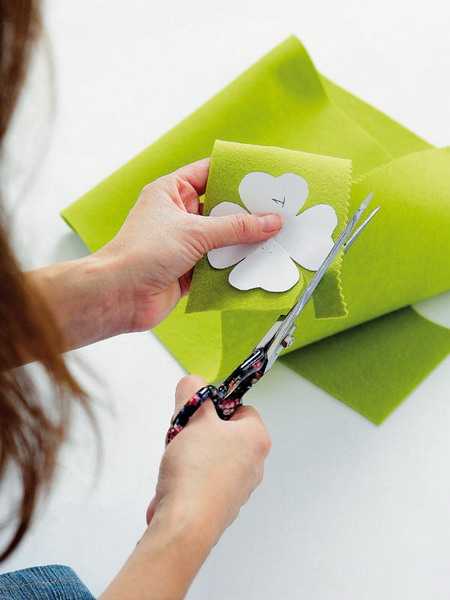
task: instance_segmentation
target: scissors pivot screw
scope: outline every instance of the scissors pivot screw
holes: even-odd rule
[[[294,336],[292,335],[287,335],[281,343],[282,347],[285,348],[286,348],[292,345],[294,341]]]

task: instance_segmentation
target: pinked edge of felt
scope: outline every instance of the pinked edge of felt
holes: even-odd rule
[[[329,269],[324,276],[312,298],[314,306],[314,312],[317,319],[327,319],[344,318],[348,316],[349,312],[349,308],[345,296],[342,279],[342,270],[344,259],[344,251],[342,248],[333,264],[334,269]],[[334,242],[343,230],[348,222],[350,207],[350,201],[352,190],[352,174],[353,166],[350,160],[350,167],[346,174],[347,181],[346,184],[347,190],[344,200],[344,218],[341,227],[337,226],[338,233],[334,232]],[[331,284],[338,292],[338,296],[340,300],[339,305],[331,312],[324,307],[324,302],[329,298],[328,294],[323,294],[323,288]],[[330,282],[332,276],[334,280]]]

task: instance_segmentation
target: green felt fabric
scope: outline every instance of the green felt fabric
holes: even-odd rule
[[[216,138],[253,144],[272,145],[312,153],[352,159],[355,184],[352,191],[351,210],[367,191],[374,191],[382,210],[342,263],[343,288],[350,312],[344,319],[316,319],[312,303],[308,306],[299,325],[295,348],[301,348],[282,358],[288,366],[317,384],[376,423],[380,423],[409,392],[449,351],[450,332],[427,321],[408,308],[396,309],[450,288],[449,270],[444,258],[449,256],[448,237],[437,232],[449,231],[449,153],[438,151],[391,119],[317,73],[305,50],[296,38],[289,38],[172,130],[65,210],[62,216],[94,251],[114,236],[143,186],[151,180],[184,164],[210,154]],[[234,367],[278,315],[278,310],[261,310],[255,320],[255,310],[232,310],[185,313],[187,300],[183,300],[168,319],[156,329],[156,334],[184,367],[213,381]]]
[[[357,123],[378,142],[383,149],[390,154],[392,158],[397,158],[406,154],[432,148],[432,145],[404,127],[385,114],[345,90],[322,75],[320,80],[330,100],[342,110],[350,118]]]
[[[233,202],[245,208],[238,191],[241,180],[248,172],[264,172],[276,177],[285,173],[294,173],[306,179],[309,187],[309,194],[301,212],[317,204],[327,203],[335,209],[338,219],[338,225],[334,233],[334,238],[341,232],[346,222],[351,190],[351,161],[273,147],[217,141],[214,146],[204,204],[204,214],[209,214],[212,208],[224,201]],[[233,267],[222,270],[211,268],[206,257],[195,268],[194,275],[187,307],[188,312],[219,310],[277,311],[281,314],[292,306],[305,284],[311,277],[313,273],[299,267],[300,275],[299,283],[285,293],[274,293],[259,289],[244,291],[233,288],[228,281],[228,276]],[[341,255],[326,275],[315,295],[316,316],[326,318],[346,316],[346,307],[342,293],[340,275],[342,260]]]
[[[342,283],[349,310],[348,315],[338,319],[316,319],[313,304],[307,305],[301,317],[291,351],[392,311],[447,290],[450,286],[450,235],[435,235],[438,227],[444,232],[450,231],[450,178],[444,174],[450,173],[450,155],[447,151],[434,149],[411,154],[393,161],[372,171],[353,187],[350,210],[354,211],[362,198],[370,191],[374,192],[381,211],[343,260]],[[231,365],[248,352],[278,313],[273,310],[263,316],[241,300],[238,310],[226,310],[223,314],[223,358],[217,377],[223,377]]]
[[[450,336],[448,330],[423,319],[411,307],[389,314],[337,335],[332,336],[284,357],[283,363],[299,374],[316,384],[376,424],[380,424],[439,363],[450,351]]]
[[[271,145],[313,153],[353,159],[353,175],[357,176],[390,159],[390,155],[361,127],[328,99],[318,74],[303,46],[295,37],[291,37],[270,52],[214,97],[170,131],[63,211],[62,216],[80,235],[91,250],[97,250],[114,236],[145,184],[185,164],[210,155],[216,139],[263,145]]]

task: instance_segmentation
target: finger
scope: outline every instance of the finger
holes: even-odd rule
[[[233,245],[254,243],[267,240],[274,235],[279,232],[282,226],[282,217],[277,214],[256,215],[250,214],[239,213],[231,215],[216,217],[200,217],[198,219],[201,229],[200,234],[206,246],[205,251],[208,251],[220,247]]]
[[[177,386],[175,396],[175,410],[174,415],[176,415],[186,402],[190,400],[199,390],[207,385],[206,381],[201,377],[194,375],[189,375],[180,380]],[[217,414],[214,405],[212,401],[207,400],[199,407],[192,418],[195,419],[200,418],[217,419]]]
[[[199,201],[198,197],[204,193],[208,176],[209,168],[209,159],[207,158],[184,166],[171,173],[158,178],[146,187],[147,195],[151,197],[154,202],[164,192],[163,197],[169,197],[174,204],[185,211],[197,215],[200,210]]]
[[[153,518],[158,502],[157,496],[155,495],[152,500],[147,509],[146,514],[146,519],[147,525],[150,525],[151,521]]]
[[[239,421],[244,420],[256,422],[263,424],[263,422],[257,410],[253,406],[247,405],[241,405],[236,411],[230,420],[235,421]]]
[[[200,211],[200,203],[199,198],[196,192],[187,194],[180,192],[183,199],[183,203],[187,212],[193,214],[198,215]]]
[[[187,401],[201,388],[207,385],[206,381],[201,377],[194,375],[190,375],[182,378],[178,383],[176,388],[175,397],[175,412],[178,412]]]
[[[256,443],[256,449],[259,456],[266,457],[270,451],[272,443],[269,433],[261,417],[258,412],[254,407],[246,405],[239,408],[230,420],[231,421],[245,428],[246,434],[250,436]]]
[[[183,275],[179,278],[180,293],[182,297],[188,294],[191,285],[193,273],[193,269],[190,270],[190,271]]]
[[[178,169],[175,173],[178,177],[191,185],[199,196],[205,192],[209,169],[210,162],[209,158],[206,158],[184,166]]]

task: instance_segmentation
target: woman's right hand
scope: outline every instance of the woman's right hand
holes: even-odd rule
[[[101,600],[183,600],[192,581],[211,549],[226,528],[236,517],[241,507],[262,479],[264,462],[271,445],[267,431],[258,414],[252,407],[246,406],[239,409],[230,421],[223,421],[219,419],[211,402],[207,402],[196,413],[185,430],[178,434],[168,446],[162,460],[155,495],[147,511],[148,528],[126,563],[101,597]],[[181,379],[176,391],[176,412],[205,383],[201,378],[190,376]]]
[[[241,507],[262,480],[265,460],[271,444],[268,432],[256,410],[249,406],[242,406],[228,422],[219,419],[211,402],[206,402],[191,419],[186,429],[176,436],[167,448],[162,459],[155,495],[147,511],[147,521],[149,525],[158,511],[173,506],[177,517],[188,522],[193,519],[213,545],[237,515]],[[207,384],[201,377],[187,376],[178,383],[175,396],[175,414],[199,388]]]

